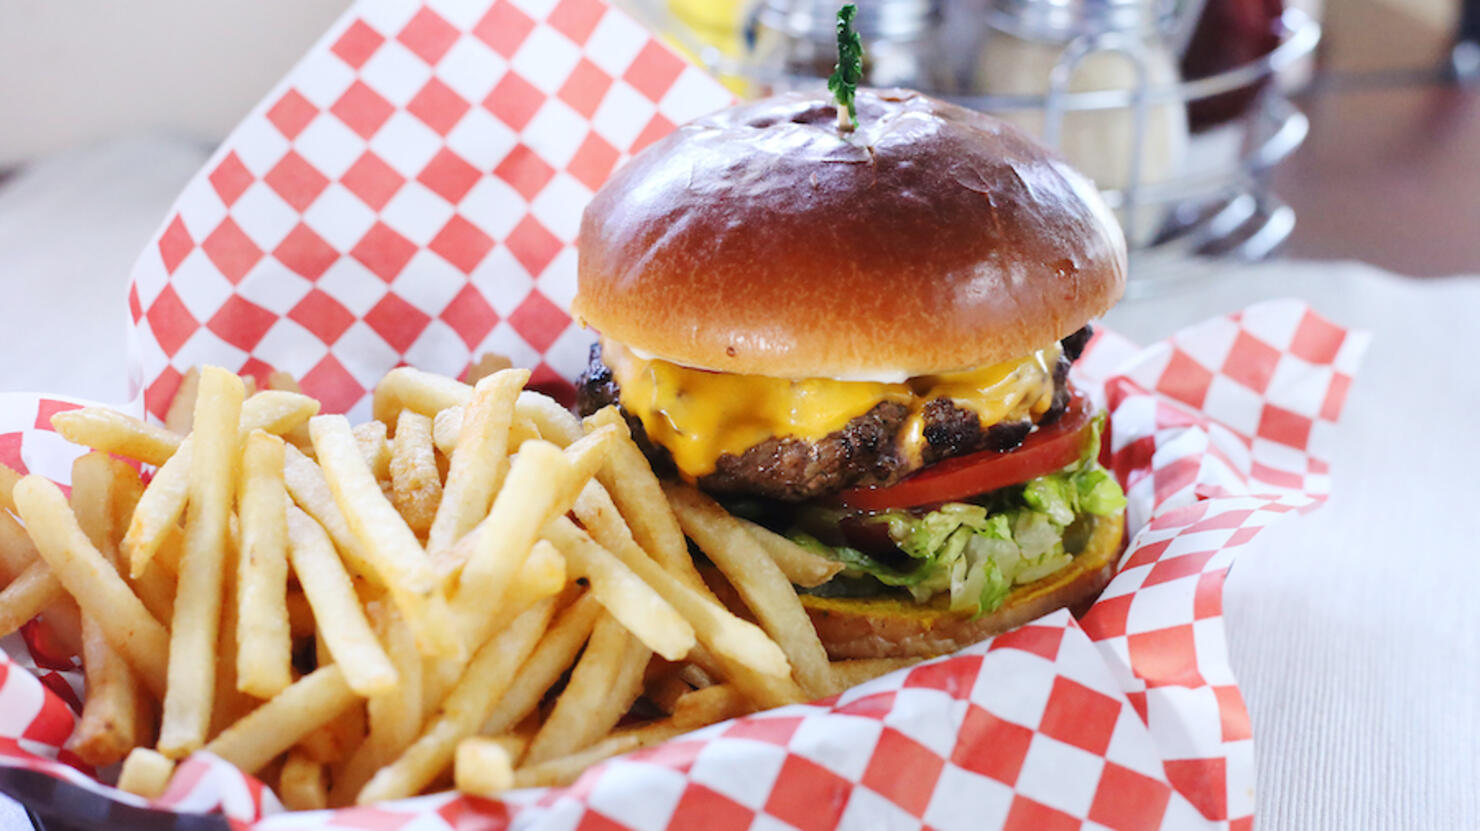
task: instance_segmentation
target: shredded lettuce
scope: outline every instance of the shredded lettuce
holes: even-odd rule
[[[1125,507],[1125,497],[1117,481],[1097,462],[1104,414],[1094,419],[1078,460],[1063,469],[997,493],[985,501],[995,507],[963,502],[947,503],[921,516],[895,510],[871,518],[887,525],[891,540],[911,559],[906,568],[887,564],[853,547],[828,545],[810,535],[794,530],[791,538],[806,548],[844,563],[848,575],[867,575],[886,585],[907,589],[920,603],[948,591],[952,610],[982,614],[996,610],[1005,601],[1013,586],[1032,582],[1065,567],[1073,557],[1064,547],[1065,531],[1081,517],[1115,514]]]

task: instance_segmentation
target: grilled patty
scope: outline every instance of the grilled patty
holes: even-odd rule
[[[889,483],[902,475],[902,460],[896,452],[896,438],[908,415],[908,408],[897,402],[883,402],[816,442],[792,437],[774,437],[751,447],[739,455],[725,454],[718,459],[715,471],[699,479],[699,486],[712,492],[753,494],[786,501],[806,501],[856,485]],[[1005,452],[1020,445],[1033,427],[1029,421],[999,423],[983,429],[976,414],[943,398],[928,402],[923,411],[926,446],[922,453],[924,463],[931,464],[950,457],[987,449]],[[592,344],[588,369],[577,379],[577,405],[583,416],[619,401],[620,389],[610,369],[602,362],[600,344]],[[1078,358],[1091,333],[1087,326],[1063,340],[1063,354],[1055,368],[1053,404],[1037,421],[1048,425],[1062,416],[1070,397],[1067,375],[1071,362]],[[672,473],[674,468],[667,450],[649,441],[639,419],[623,411],[634,437],[660,473]]]

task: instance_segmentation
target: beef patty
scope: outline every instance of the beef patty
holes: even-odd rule
[[[712,492],[753,494],[786,501],[805,501],[856,485],[890,483],[903,474],[895,440],[908,415],[908,407],[896,402],[883,402],[816,442],[790,437],[773,437],[751,447],[739,455],[725,454],[718,458],[715,471],[699,479],[699,486]],[[983,429],[976,414],[944,398],[928,401],[923,410],[925,447],[921,454],[926,464],[985,449],[1005,452],[1020,445],[1032,429],[1031,421],[1002,422]],[[619,401],[619,387],[610,369],[602,362],[600,344],[592,344],[588,368],[577,379],[577,405],[583,416]],[[1063,353],[1054,370],[1055,389],[1052,406],[1037,420],[1039,424],[1051,424],[1063,414],[1070,396],[1067,375],[1071,362],[1078,358],[1091,333],[1087,326],[1063,340]],[[660,474],[675,470],[667,450],[649,441],[639,419],[623,410],[633,435]]]

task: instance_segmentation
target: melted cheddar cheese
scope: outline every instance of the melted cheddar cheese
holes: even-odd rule
[[[1050,407],[1053,391],[1053,369],[1061,351],[1058,343],[1015,361],[967,371],[914,377],[898,383],[820,378],[791,379],[706,371],[639,356],[613,342],[603,340],[603,358],[619,385],[622,406],[641,420],[651,440],[669,450],[681,474],[692,480],[713,472],[722,454],[740,455],[753,446],[772,437],[792,437],[817,442],[884,401],[905,404],[911,412],[900,433],[899,450],[910,466],[917,466],[925,444],[923,408],[929,402],[943,397],[978,415],[984,428],[1003,421],[1035,417]]]

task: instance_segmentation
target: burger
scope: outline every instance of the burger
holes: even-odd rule
[[[1125,498],[1098,460],[1102,418],[1070,384],[1068,370],[1090,337],[1089,322],[1120,299],[1127,269],[1124,236],[1090,181],[1017,130],[986,115],[908,91],[858,91],[856,128],[839,129],[836,103],[824,94],[795,93],[734,107],[683,126],[620,168],[587,206],[580,229],[576,318],[599,334],[577,392],[584,413],[617,404],[656,467],[698,486],[730,509],[843,566],[835,578],[798,592],[833,659],[944,654],[1062,607],[1086,605],[1104,588],[1122,545]]]

